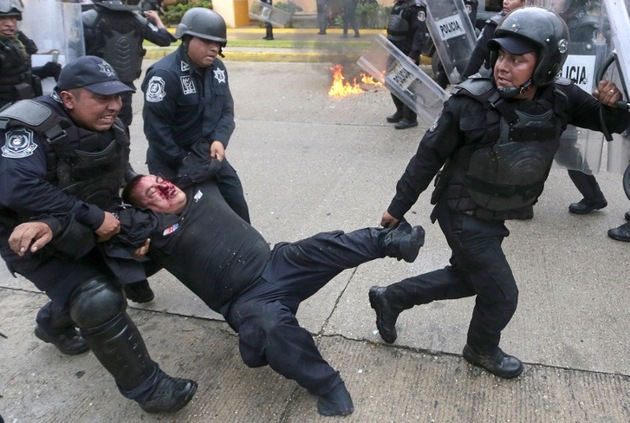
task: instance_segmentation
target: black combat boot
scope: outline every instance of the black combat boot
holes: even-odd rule
[[[351,414],[354,410],[353,401],[343,382],[334,388],[327,394],[319,398],[317,406],[319,414],[326,416],[343,416]]]
[[[380,245],[387,256],[396,258],[411,263],[417,258],[420,248],[424,245],[425,231],[421,226],[415,226],[412,228],[406,221],[402,221],[394,228],[389,230],[381,240]]]
[[[136,303],[146,303],[150,302],[154,299],[155,295],[150,286],[147,279],[141,281],[127,284],[124,285],[124,291],[127,298],[129,300]]]
[[[385,297],[386,288],[384,287],[372,286],[369,291],[369,299],[371,307],[376,311],[376,324],[380,335],[385,342],[390,343],[396,342],[397,334],[395,325],[400,312],[401,311],[396,310]]]
[[[88,351],[89,347],[85,340],[78,334],[75,328],[72,328],[60,333],[54,333],[48,332],[38,325],[34,329],[35,336],[44,342],[53,344],[56,347],[64,354],[69,355],[77,355]]]
[[[393,114],[391,115],[386,117],[387,122],[391,123],[395,123],[399,122],[402,118],[403,117],[403,113],[402,110],[398,110]]]
[[[576,214],[587,214],[592,211],[601,209],[607,207],[607,201],[602,192],[594,176],[575,170],[569,170],[568,173],[571,179],[584,198],[578,202],[570,204],[569,209],[570,212]]]
[[[136,401],[146,411],[150,413],[173,412],[180,410],[191,400],[196,391],[197,385],[195,381],[170,377],[160,369],[158,365],[150,357],[143,340],[137,328],[125,312],[121,312],[112,319],[96,328],[86,329],[81,329],[81,333],[97,358],[106,369],[112,374],[120,391],[125,397]]]
[[[616,228],[610,229],[608,232],[608,236],[613,239],[624,242],[630,242],[630,221]]]
[[[497,347],[493,354],[483,355],[475,353],[467,344],[463,351],[463,357],[471,364],[485,368],[489,372],[499,377],[507,379],[515,378],[521,374],[523,370],[522,362],[518,358],[504,353],[501,349]]]

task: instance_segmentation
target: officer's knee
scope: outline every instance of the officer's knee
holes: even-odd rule
[[[260,367],[268,364],[266,356],[268,349],[273,348],[274,340],[280,335],[282,322],[286,319],[290,317],[291,313],[286,307],[276,302],[264,304],[253,304],[247,306],[247,313],[239,328],[239,349],[243,362],[250,367]]]
[[[70,314],[72,319],[79,328],[93,328],[103,324],[109,321],[124,311],[126,307],[126,301],[121,289],[117,288],[104,277],[97,277],[82,284],[75,292],[71,301]]]

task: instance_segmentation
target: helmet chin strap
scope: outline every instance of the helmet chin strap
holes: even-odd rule
[[[518,87],[511,87],[505,88],[497,87],[500,94],[503,98],[513,98],[523,93],[533,85],[531,77],[527,82]]]

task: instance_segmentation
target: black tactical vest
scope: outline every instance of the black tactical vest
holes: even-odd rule
[[[487,219],[519,218],[520,212],[535,203],[542,191],[558,147],[559,139],[566,117],[563,113],[566,97],[560,90],[546,89],[551,98],[536,101],[547,103],[546,112],[538,115],[531,115],[515,109],[502,98],[489,79],[469,79],[454,88],[453,95],[462,95],[474,98],[483,105],[479,116],[474,120],[479,122],[476,135],[470,135],[470,139],[477,138],[478,142],[466,144],[457,151],[447,164],[444,171],[448,176],[446,192],[448,203],[451,208]]]
[[[43,136],[47,140],[41,144],[45,149],[47,157],[47,170],[46,179],[66,193],[104,209],[116,198],[123,183],[130,150],[130,144],[122,123],[118,120],[109,131],[96,132],[77,127],[66,115],[59,103],[49,97],[43,97],[37,100],[24,100],[16,103],[0,113],[0,128],[23,127],[29,128]]]

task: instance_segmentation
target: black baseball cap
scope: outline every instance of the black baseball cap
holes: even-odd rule
[[[134,92],[135,90],[119,80],[117,74],[110,64],[101,58],[94,56],[83,56],[64,66],[60,74],[55,91],[59,92],[77,88],[84,88],[96,94],[103,95],[114,95],[126,92]]]
[[[504,37],[491,39],[488,43],[488,47],[492,50],[497,50],[501,48],[511,54],[519,55],[535,51],[537,50],[537,46],[532,42],[524,38],[520,37],[510,36]]]

